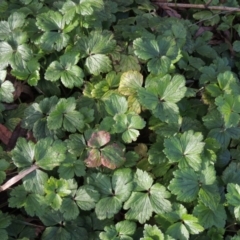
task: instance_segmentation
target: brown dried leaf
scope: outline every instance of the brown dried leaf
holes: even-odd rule
[[[134,147],[135,152],[142,157],[145,157],[149,155],[147,153],[148,149],[147,145],[143,143],[139,143],[136,147]]]
[[[19,123],[15,128],[11,135],[11,136],[7,145],[7,150],[10,151],[15,147],[17,140],[20,137],[25,137],[27,132],[27,130],[22,128],[21,127],[21,123]]]
[[[11,139],[12,134],[13,133],[4,126],[5,125],[0,124],[0,138],[1,142],[2,142],[6,145],[8,144],[10,137]]]
[[[29,99],[34,99],[34,95],[32,89],[28,86],[24,84],[25,83],[19,81],[15,81],[14,84],[15,91],[14,92],[14,99],[18,99],[22,93],[24,93],[29,96]]]
[[[181,16],[180,13],[179,15],[177,11],[169,7],[163,7],[164,11],[166,12],[168,16],[173,17],[179,18],[180,20]]]

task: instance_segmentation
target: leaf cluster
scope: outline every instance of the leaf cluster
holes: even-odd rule
[[[159,239],[164,240],[181,239],[239,239],[240,213],[240,97],[239,70],[240,53],[239,40],[240,32],[239,17],[238,13],[193,9],[179,11],[174,8],[164,8],[160,11],[154,3],[148,0],[76,0],[58,1],[36,0],[2,0],[0,5],[0,178],[2,199],[0,213],[0,239],[61,239],[142,240]],[[223,1],[213,0],[210,4],[239,8],[239,2],[230,0]],[[207,2],[190,0],[185,2],[192,4],[203,4]]]

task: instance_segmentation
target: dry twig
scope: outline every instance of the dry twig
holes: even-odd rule
[[[233,7],[219,6],[211,6],[200,4],[193,4],[175,3],[168,3],[160,1],[157,1],[155,0],[151,2],[161,7],[165,7],[182,8],[190,8],[201,9],[214,10],[230,12],[240,12],[240,8]]]
[[[20,180],[30,173],[39,168],[37,165],[32,165],[31,167],[20,172],[18,172],[20,173],[9,180],[4,184],[1,186],[0,187],[0,192],[3,191],[4,191]]]

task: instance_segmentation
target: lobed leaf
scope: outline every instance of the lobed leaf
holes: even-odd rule
[[[202,141],[203,137],[201,133],[194,133],[194,132],[190,130],[177,137],[170,137],[169,139],[165,139],[164,144],[164,148],[165,146],[164,152],[168,158],[170,162],[178,162],[180,168],[184,168],[189,166],[195,170],[199,169],[202,161],[201,158],[200,154],[201,154],[203,150],[204,144]]]

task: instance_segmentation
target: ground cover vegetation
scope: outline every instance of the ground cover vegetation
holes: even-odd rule
[[[38,0],[1,0],[0,5],[0,196],[0,239],[89,240],[126,240],[217,239],[240,240],[240,90],[239,78],[240,66],[240,29],[239,2],[235,0],[220,0],[204,1],[200,0],[176,1],[174,6],[161,5],[164,1],[154,3],[147,0],[74,0],[60,1]],[[192,5],[180,9],[177,5],[183,3]],[[201,4],[202,8],[197,8],[197,4]]]

